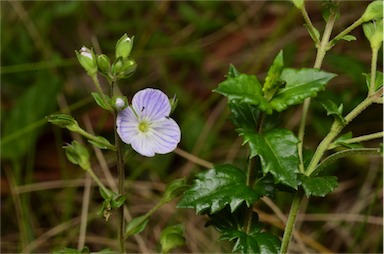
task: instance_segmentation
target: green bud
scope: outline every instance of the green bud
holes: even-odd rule
[[[88,75],[92,76],[96,75],[98,69],[95,55],[92,49],[89,49],[84,46],[79,50],[81,51],[75,51],[79,62],[86,71],[87,71]]]
[[[177,99],[176,95],[171,99],[169,99],[171,106],[171,110],[170,114],[172,114],[176,108],[178,103],[178,97]]]
[[[383,17],[383,1],[381,0],[376,0],[378,1],[371,2],[367,7],[365,11],[361,17],[361,21],[364,22],[366,22],[377,19],[382,19]]]
[[[186,190],[188,186],[185,178],[180,178],[182,179],[177,179],[168,184],[166,188],[162,198],[162,202],[166,203],[171,201],[175,198],[181,194]]]
[[[65,150],[68,160],[75,164],[79,165],[82,169],[87,170],[90,168],[89,155],[88,150],[78,142],[76,141],[72,141],[71,145],[68,145],[63,147]]]
[[[116,59],[120,57],[125,58],[126,58],[129,56],[133,46],[134,35],[132,38],[130,38],[126,35],[128,34],[125,34],[117,41],[116,46],[116,50],[115,55],[116,53]]]
[[[181,224],[177,224],[179,225],[170,226],[163,230],[160,234],[160,241],[162,253],[168,253],[174,248],[183,246],[185,243],[185,239],[183,235],[183,227]]]
[[[112,66],[111,71],[113,76],[116,76],[121,79],[122,78],[126,78],[128,77],[136,70],[137,66],[136,62],[133,59],[129,58],[124,59],[120,57],[116,61]]]
[[[374,49],[378,50],[381,46],[383,41],[383,20],[379,20],[379,21],[368,22],[368,23],[363,24],[363,30],[365,35],[368,39],[370,42],[371,48]]]
[[[297,9],[298,8],[300,10],[302,10],[304,6],[304,0],[291,0]]]
[[[77,121],[72,117],[68,115],[62,114],[54,114],[47,117],[48,121],[49,122],[54,124],[57,125],[62,128],[66,128],[71,131],[77,132],[80,128],[78,125]]]
[[[104,74],[108,74],[109,71],[111,66],[110,59],[104,54],[102,54],[97,57],[97,61],[98,69]]]

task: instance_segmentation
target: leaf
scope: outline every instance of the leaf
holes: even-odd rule
[[[263,86],[262,90],[264,93],[265,99],[266,97],[268,101],[278,89],[285,84],[280,78],[284,66],[283,55],[283,51],[280,51],[274,60],[268,71],[267,77],[265,78],[265,82]]]
[[[90,252],[89,248],[86,245],[84,248],[80,250],[72,248],[64,248],[60,250],[54,251],[53,250],[53,254],[89,254]]]
[[[331,192],[338,186],[337,177],[333,176],[325,176],[313,177],[307,176],[303,174],[300,174],[299,177],[302,186],[307,196],[316,196],[323,197],[327,195],[327,194]]]
[[[261,194],[246,185],[246,177],[243,171],[229,164],[221,165],[202,173],[198,174],[197,178],[191,188],[186,191],[177,206],[180,208],[194,208],[197,213],[207,212],[213,214],[223,209],[227,205],[229,205],[232,212],[236,210],[245,201],[248,207],[255,201],[261,197]]]
[[[343,123],[347,122],[346,121],[343,116],[343,104],[340,104],[340,106],[337,106],[332,100],[326,99],[322,99],[318,98],[318,99],[320,103],[324,108],[327,112],[327,116],[333,115],[334,117]]]
[[[91,136],[87,138],[91,138],[93,139],[88,139],[88,142],[92,144],[101,149],[105,149],[116,150],[114,146],[105,138],[101,136]]]
[[[362,148],[363,146],[361,144],[357,143],[350,143],[344,142],[344,141],[352,138],[353,136],[352,132],[349,132],[345,134],[336,139],[332,144],[332,145],[336,147],[338,146],[342,146],[353,149],[356,148]]]
[[[177,179],[168,184],[165,190],[161,200],[163,201],[161,202],[167,203],[171,201],[182,193],[187,189],[186,179],[184,178],[180,178],[182,179]]]
[[[261,159],[262,169],[264,174],[271,173],[274,177],[276,183],[282,183],[296,189],[298,184],[296,175],[298,172],[299,159],[297,149],[297,145],[299,141],[292,132],[286,129],[273,129],[269,131],[261,134],[250,132],[244,133],[244,137],[245,143],[249,142],[251,153],[250,157],[259,156]]]
[[[288,106],[299,104],[309,97],[315,97],[319,91],[323,90],[325,86],[329,80],[337,75],[316,69],[310,68],[305,68],[297,70],[289,68],[285,68],[282,73],[281,79],[287,82],[285,88],[279,90],[270,102],[271,106],[276,110],[280,112],[288,108]]]
[[[230,66],[228,72],[226,76],[227,79],[232,78],[234,78],[238,76],[239,74],[240,76],[240,72],[236,69],[234,65],[230,64]]]
[[[229,101],[236,100],[245,103],[258,106],[260,110],[266,112],[267,114],[271,114],[272,110],[271,106],[268,101],[264,98],[261,86],[255,75],[241,74],[237,76],[226,80],[220,83],[218,87],[212,91],[222,94],[227,97]]]
[[[313,41],[316,43],[320,42],[320,34],[318,30],[313,26],[312,27],[312,31],[307,24],[304,24],[304,25],[308,31],[309,34]]]
[[[346,35],[340,38],[342,40],[349,41],[353,41],[358,39],[354,36],[352,35]]]
[[[375,84],[375,88],[374,92],[378,91],[382,86],[383,88],[383,73],[379,71],[376,72]],[[366,82],[368,89],[370,88],[371,76],[370,74],[363,73],[366,79]]]
[[[53,114],[47,117],[48,122],[49,122],[58,126],[61,128],[66,128],[71,131],[76,131],[81,127],[79,127],[77,122],[72,116],[64,114]]]
[[[238,127],[237,130],[240,133],[255,131],[256,131],[257,121],[259,117],[259,111],[256,106],[247,104],[245,103],[239,103],[235,102],[229,102],[229,106],[232,114],[231,114],[230,118],[233,123]]]
[[[185,243],[185,239],[183,235],[183,226],[180,224],[168,227],[161,232],[160,235],[161,253],[167,253],[173,249],[179,247],[183,246]]]
[[[146,227],[148,223],[149,219],[146,215],[142,215],[144,216],[140,216],[133,219],[127,224],[125,232],[125,237],[128,237],[134,235],[143,231]]]
[[[96,103],[102,108],[111,112],[112,108],[110,104],[111,100],[107,95],[94,92],[91,93]]]

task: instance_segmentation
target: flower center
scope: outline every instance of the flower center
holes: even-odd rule
[[[143,121],[141,122],[140,122],[138,127],[141,132],[147,132],[149,129],[149,124],[147,122]]]

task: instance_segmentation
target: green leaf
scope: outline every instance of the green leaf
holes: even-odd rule
[[[382,19],[383,17],[383,2],[382,0],[378,0],[370,3],[367,7],[365,11],[361,17],[362,22],[367,22],[371,20],[378,19]]]
[[[58,126],[62,128],[66,128],[71,131],[77,131],[79,128],[77,121],[71,116],[64,114],[54,114],[47,117],[48,122],[49,122]]]
[[[87,170],[90,168],[89,155],[88,150],[82,145],[78,142],[76,141],[72,141],[71,145],[68,145],[63,147],[66,153],[66,155],[69,161],[70,161],[74,164],[79,165],[82,169]]]
[[[333,176],[325,176],[313,177],[307,176],[303,174],[300,174],[299,177],[302,186],[307,196],[316,196],[323,197],[327,195],[327,194],[331,192],[338,186],[337,177]]]
[[[338,106],[331,100],[318,98],[318,99],[320,103],[324,108],[327,112],[327,116],[333,115],[331,116],[333,116],[337,119],[343,123],[347,122],[346,121],[343,116],[343,104],[341,104]]]
[[[141,232],[145,229],[147,225],[149,220],[148,216],[144,215],[142,216],[140,216],[133,219],[127,224],[125,232],[125,237],[128,237],[137,234]]]
[[[260,110],[264,111],[268,114],[272,114],[272,109],[270,103],[264,98],[261,86],[255,75],[241,74],[237,76],[226,80],[220,83],[218,87],[212,91],[222,94],[227,97],[229,101],[236,100],[245,103],[258,106]]]
[[[358,39],[354,36],[352,35],[346,35],[340,38],[342,40],[349,41],[353,41]]]
[[[282,183],[291,187],[297,189],[297,177],[299,161],[299,158],[297,150],[297,144],[299,143],[299,139],[295,137],[293,133],[286,129],[273,129],[269,131],[261,134],[250,132],[244,133],[244,137],[245,143],[248,142],[251,150],[251,154],[250,157],[259,156],[261,160],[262,168],[264,174],[271,173],[274,177],[276,183]]]
[[[258,120],[260,111],[258,110],[256,106],[244,103],[238,103],[235,101],[231,101],[233,102],[229,102],[229,106],[232,114],[231,114],[230,118],[233,123],[239,128],[235,129],[240,133],[256,131],[257,121]]]
[[[236,69],[234,65],[230,64],[230,66],[228,72],[226,76],[227,79],[234,78],[240,75],[240,72]]]
[[[179,225],[170,226],[163,230],[160,234],[160,241],[162,253],[167,253],[173,249],[179,247],[183,246],[185,243],[185,239],[183,235],[183,227],[181,224],[177,224]]]
[[[333,145],[336,147],[339,146],[341,146],[353,149],[356,148],[362,148],[363,146],[361,144],[357,143],[347,143],[343,141],[353,138],[353,136],[352,132],[349,132],[345,134],[336,139],[332,144]]]
[[[186,191],[177,206],[180,208],[194,208],[197,213],[207,212],[212,214],[222,210],[227,205],[229,205],[232,212],[236,210],[245,201],[248,207],[255,201],[261,197],[261,194],[246,185],[246,177],[243,171],[233,166],[234,165],[224,164],[216,167],[208,171],[201,173],[196,176],[197,178],[191,188]]]
[[[113,209],[117,209],[123,205],[127,197],[128,196],[119,194],[115,196],[114,196],[110,203],[111,204],[111,208]]]
[[[105,138],[101,136],[92,136],[87,138],[93,138],[87,141],[92,144],[101,149],[105,149],[116,150],[114,146]]]
[[[304,25],[308,31],[309,34],[312,39],[315,43],[320,42],[320,34],[318,30],[313,26],[312,27],[313,30],[311,30],[307,24],[304,24]]]
[[[186,183],[186,179],[184,178],[180,178],[182,179],[177,179],[168,184],[162,197],[161,202],[166,203],[170,202],[171,201],[175,198],[181,194],[187,189],[188,185]]]
[[[286,81],[286,85],[285,88],[279,90],[270,102],[271,106],[276,110],[280,112],[288,108],[288,106],[299,104],[309,97],[315,97],[319,91],[323,90],[325,86],[329,80],[337,75],[316,69],[310,68],[305,68],[297,70],[295,69],[287,68],[283,70],[281,77],[282,80]]]
[[[274,60],[268,71],[267,76],[265,79],[265,82],[262,89],[267,100],[271,99],[273,95],[277,90],[286,84],[280,78],[284,66],[283,55],[283,51],[280,51]]]
[[[255,182],[253,187],[255,191],[259,193],[263,196],[274,198],[275,194],[275,188],[274,179],[272,175],[271,174],[267,174],[267,175],[260,178]]]
[[[102,108],[109,111],[112,111],[112,108],[110,104],[111,102],[111,100],[107,95],[94,92],[91,93],[96,103]]]
[[[383,88],[383,73],[379,71],[376,72],[375,85],[375,92],[379,90],[382,86]],[[366,79],[366,82],[368,89],[370,88],[371,76],[370,74],[363,73]]]
[[[228,206],[216,213],[208,215],[210,219],[206,224],[206,226],[212,226],[222,234],[219,240],[225,240],[236,241],[232,252],[251,253],[278,253],[280,248],[280,243],[279,239],[271,234],[263,232],[263,224],[259,222],[257,213],[253,212],[251,222],[250,220],[249,225],[245,226],[245,219],[248,214],[248,208],[243,204],[235,212],[231,212]],[[249,233],[246,233],[245,228],[249,226]]]

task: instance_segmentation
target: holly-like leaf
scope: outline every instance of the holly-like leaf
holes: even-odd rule
[[[340,121],[344,123],[346,122],[343,116],[343,104],[341,104],[338,106],[332,101],[328,99],[319,99],[320,104],[322,105],[327,112],[328,117],[330,114]]]
[[[224,233],[221,239],[227,239],[232,241],[234,240],[236,241],[232,252],[251,253],[279,253],[280,249],[280,240],[275,236],[267,232],[260,232],[260,229],[253,230],[248,234],[235,228]]]
[[[223,209],[227,205],[229,205],[232,212],[235,211],[244,201],[248,207],[255,201],[261,197],[261,194],[246,185],[246,177],[243,171],[233,166],[233,165],[226,164],[224,165],[220,165],[208,171],[201,173],[196,176],[197,178],[191,188],[186,191],[177,206],[180,208],[194,208],[197,213],[207,212],[213,214]]]
[[[234,78],[238,76],[239,74],[240,76],[240,72],[236,69],[234,65],[230,64],[230,66],[228,72],[226,76],[227,79],[232,78]]]
[[[303,174],[300,174],[299,177],[302,186],[307,196],[316,196],[323,197],[327,195],[327,194],[331,192],[338,186],[337,177],[333,176],[323,176],[313,177],[307,176]]]
[[[322,71],[318,69],[308,68],[299,69],[299,70],[289,68],[285,68],[281,75],[281,79],[286,82],[285,88],[279,90],[270,102],[271,106],[276,110],[280,112],[288,108],[289,106],[299,104],[309,97],[315,97],[319,91],[323,90],[325,86],[329,80],[336,76],[335,74]]]
[[[259,115],[260,111],[258,110],[256,106],[247,104],[245,103],[239,103],[235,102],[230,102],[229,105],[232,114],[231,114],[230,118],[233,123],[238,127],[237,130],[240,133],[256,131],[257,122]]]
[[[272,109],[269,103],[264,97],[262,92],[262,88],[256,77],[257,76],[244,74],[239,74],[238,76],[230,78],[220,83],[216,89],[212,90],[227,97],[229,101],[236,100],[245,103],[253,105],[257,105],[260,110],[265,112],[268,114],[272,114]]]
[[[274,176],[275,182],[284,184],[296,189],[298,183],[297,178],[299,159],[297,148],[297,144],[299,143],[299,139],[290,131],[286,129],[273,129],[269,131],[261,134],[253,132],[244,133],[244,137],[245,143],[248,142],[251,150],[251,157],[259,156],[261,160],[263,173],[265,174],[270,173]]]

